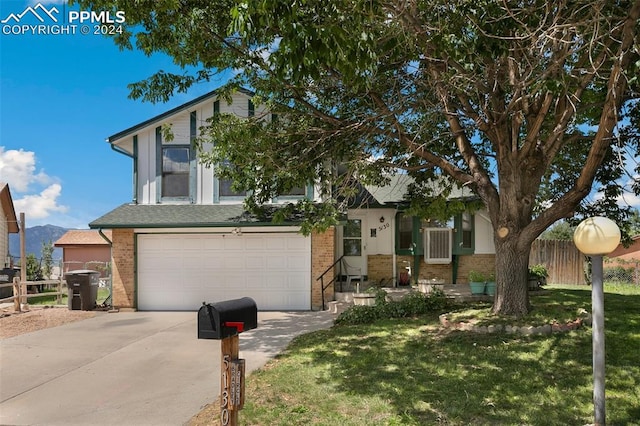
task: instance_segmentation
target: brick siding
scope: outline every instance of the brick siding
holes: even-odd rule
[[[457,283],[468,283],[468,275],[471,270],[478,271],[488,275],[494,272],[495,266],[495,254],[478,254],[470,256],[460,256],[457,278]],[[369,282],[383,283],[386,285],[393,283],[393,255],[368,255],[367,273]],[[447,283],[453,283],[453,267],[452,263],[446,264],[426,264],[423,257],[420,256],[419,274],[417,279],[442,279]],[[412,271],[412,279],[415,284],[415,260],[413,256],[405,255],[398,255],[396,258],[396,273],[399,278],[401,273],[406,271],[408,261]]]
[[[322,309],[322,286],[321,281],[317,279],[335,262],[335,228],[333,227],[323,233],[312,233],[311,238],[311,294],[312,298],[311,303],[313,311]],[[325,292],[325,301],[333,300],[334,290],[332,284]],[[334,278],[332,273],[327,274],[328,279]]]
[[[487,276],[494,273],[495,269],[495,254],[477,254],[472,256],[460,256],[459,259],[458,276],[457,283],[465,284],[469,282],[468,275],[470,271],[475,271],[480,272]]]
[[[135,278],[135,268],[134,261],[135,257],[134,246],[134,236],[133,229],[114,229],[112,235],[112,296],[113,304],[114,308],[136,309]]]

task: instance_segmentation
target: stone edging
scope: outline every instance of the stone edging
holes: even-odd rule
[[[446,313],[439,316],[439,320],[442,326],[454,330],[469,331],[481,334],[496,333],[504,332],[508,334],[539,335],[549,335],[553,333],[558,333],[571,331],[580,328],[584,325],[591,326],[591,315],[583,309],[578,311],[578,316],[574,321],[570,321],[566,323],[554,323],[537,326],[527,325],[523,326],[499,325],[479,326],[471,322],[452,322],[448,320],[448,314]]]

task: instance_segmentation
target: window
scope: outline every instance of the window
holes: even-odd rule
[[[305,196],[306,194],[306,188],[304,187],[295,187],[290,190],[290,191],[286,193],[280,194],[280,196]]]
[[[195,194],[195,187],[196,165],[194,151],[189,144],[171,143],[163,143],[162,132],[161,127],[156,127],[156,198],[158,202],[171,201],[193,201]],[[192,120],[196,117],[192,116]]]
[[[464,212],[461,216],[461,230],[462,236],[461,234],[462,247],[468,249],[473,248],[473,242],[472,238],[473,234],[473,217],[469,212]]]
[[[423,237],[424,230],[428,228],[444,228],[446,225],[435,219],[422,219],[416,216],[412,216],[401,213],[396,216],[396,253],[407,255],[419,255],[423,253],[424,244]]]
[[[246,191],[234,191],[232,187],[233,180],[227,179],[219,179],[219,193],[220,197],[242,197],[246,196]]]
[[[346,256],[362,256],[362,243],[361,220],[357,219],[351,219],[353,220],[348,220],[344,227],[343,236],[343,254]]]
[[[162,184],[161,191],[162,197],[189,197],[190,147],[162,147]]]
[[[413,217],[405,215],[401,213],[398,215],[397,228],[398,226],[397,251],[408,250],[412,250],[414,241],[413,238]]]
[[[454,254],[473,254],[475,249],[475,230],[474,221],[475,223],[474,215],[469,212],[464,212],[454,218],[455,235],[454,236],[454,246],[453,248]]]

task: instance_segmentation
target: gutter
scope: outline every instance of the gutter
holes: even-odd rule
[[[133,159],[136,157],[134,155],[129,153],[123,149],[116,145],[112,144],[111,143],[108,139],[107,142],[110,143],[111,149],[117,152]]]

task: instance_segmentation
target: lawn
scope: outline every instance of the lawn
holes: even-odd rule
[[[481,334],[459,331],[445,331],[438,324],[438,312],[407,319],[380,320],[370,325],[335,326],[331,329],[308,334],[295,339],[287,350],[263,368],[247,377],[246,403],[240,414],[240,425],[423,425],[436,424],[459,425],[583,425],[593,423],[591,328],[543,336],[527,336],[508,334]],[[605,289],[606,331],[606,385],[607,419],[609,425],[640,425],[640,287],[606,285]],[[532,322],[559,320],[572,316],[581,308],[590,311],[590,289],[586,287],[550,286],[544,295],[532,297]],[[493,321],[484,306],[472,306],[487,321]]]
[[[53,295],[47,295],[47,293],[56,292],[56,289],[43,289],[45,290],[36,297],[30,297],[27,302],[31,305],[53,305],[57,304],[57,296]],[[109,295],[109,288],[99,287],[97,293],[97,305],[101,305],[105,301]],[[61,305],[68,305],[68,293],[63,293],[61,301]],[[67,291],[65,288],[63,291]]]

